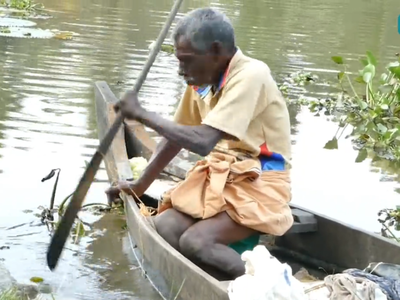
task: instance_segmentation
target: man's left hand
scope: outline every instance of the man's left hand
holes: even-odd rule
[[[138,99],[137,94],[132,91],[128,91],[125,95],[122,100],[117,103],[114,107],[114,109],[116,112],[120,111],[123,116],[128,119],[136,120],[139,119],[144,111],[143,107],[140,104]]]

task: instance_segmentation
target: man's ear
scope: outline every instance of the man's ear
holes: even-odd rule
[[[213,56],[220,57],[218,56],[222,55],[222,49],[223,51],[222,44],[220,42],[216,41],[214,42],[213,42],[211,46],[210,51]]]

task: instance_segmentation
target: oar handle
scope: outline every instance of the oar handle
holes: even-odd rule
[[[56,231],[53,236],[50,243],[47,254],[47,264],[52,271],[56,266],[61,254],[74,222],[82,206],[84,200],[97,172],[105,154],[106,154],[124,119],[122,115],[118,113],[114,122],[104,137],[86,169],[77,186]],[[134,87],[134,92],[138,93],[161,47],[162,42],[163,42],[183,0],[176,0],[171,10],[168,18],[162,29],[152,50],[146,62],[144,67],[137,80]]]
[[[155,59],[161,48],[163,42],[176,15],[178,13],[181,3],[182,5],[183,0],[176,0],[170,12],[167,20],[163,27],[155,44],[152,48],[149,56],[145,64],[145,65],[135,83],[133,90],[136,93],[138,93],[147,76],[150,69],[155,60]],[[129,127],[123,120],[119,118],[119,113],[115,122],[119,121],[117,122],[118,129],[123,121],[124,125],[124,130],[128,138],[125,142],[132,143],[132,133]]]
[[[183,0],[176,0],[169,14],[168,18],[161,31],[157,39],[155,44],[152,48],[149,56],[142,71],[136,81],[133,90],[134,92],[138,93],[141,87],[144,82],[151,67],[154,62],[157,55],[161,48],[161,46],[178,11]]]

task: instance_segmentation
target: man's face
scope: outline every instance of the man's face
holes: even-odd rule
[[[190,41],[186,40],[186,39],[182,37],[178,39],[175,45],[176,51],[176,56],[179,61],[179,75],[184,77],[184,80],[190,85],[194,85],[199,86],[211,84],[217,84],[220,71],[219,69],[221,56],[216,53],[209,52],[205,53],[200,53],[196,52],[191,45]]]

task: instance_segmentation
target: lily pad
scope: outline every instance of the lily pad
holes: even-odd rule
[[[0,27],[31,27],[36,26],[36,23],[32,21],[15,18],[0,17]]]

